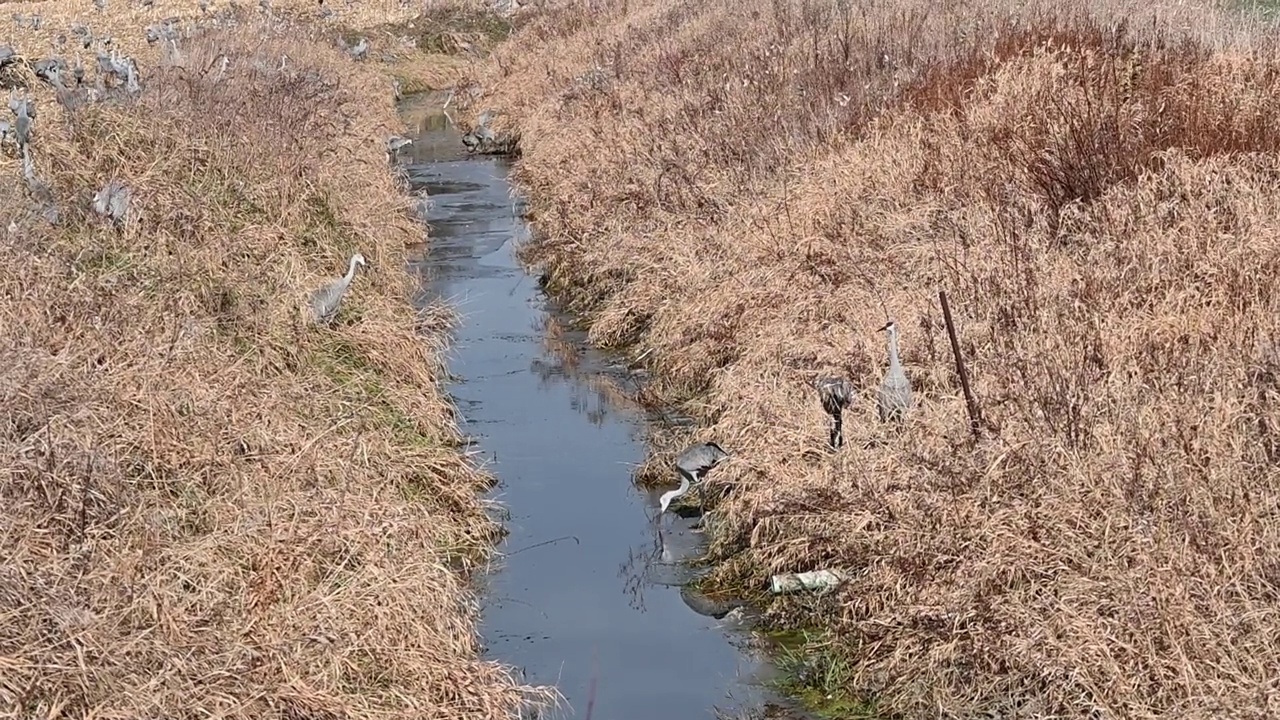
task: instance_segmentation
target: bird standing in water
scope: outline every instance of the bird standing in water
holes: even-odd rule
[[[676,468],[682,477],[679,488],[663,494],[660,498],[660,514],[666,511],[672,501],[686,494],[692,486],[701,482],[705,474],[729,456],[716,442],[711,442],[691,446],[678,455],[675,461]]]

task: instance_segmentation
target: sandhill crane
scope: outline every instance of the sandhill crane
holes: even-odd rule
[[[367,56],[369,48],[369,43],[367,39],[363,37],[361,37],[354,46],[349,49],[350,56],[355,60],[363,60]]]
[[[851,403],[856,391],[852,383],[844,378],[832,377],[821,377],[815,380],[814,385],[818,392],[823,408],[832,418],[832,429],[830,435],[830,444],[833,449],[838,449],[843,445],[842,422],[843,412]]]
[[[681,474],[681,481],[678,489],[664,493],[660,498],[660,513],[665,512],[672,501],[686,494],[692,486],[701,482],[706,473],[729,456],[715,441],[689,447],[677,456],[675,460],[676,469]]]
[[[463,135],[461,140],[469,152],[473,153],[479,150],[487,144],[492,144],[496,142],[496,136],[489,126],[494,117],[500,113],[490,109],[481,113],[474,128]]]
[[[412,144],[414,140],[396,135],[392,135],[387,139],[386,144],[387,154],[389,161],[393,162],[400,150]]]
[[[7,105],[16,118],[15,129],[15,137],[20,149],[25,149],[29,143],[32,124],[37,116],[35,104],[30,100],[13,96]]]
[[[362,254],[356,253],[350,258],[348,271],[345,276],[314,291],[310,299],[310,304],[314,320],[319,324],[326,325],[332,321],[336,315],[341,302],[354,278],[357,266],[364,266],[367,262]]]
[[[898,332],[895,322],[891,319],[879,330],[886,332],[889,361],[889,366],[879,388],[877,398],[879,416],[882,422],[904,420],[912,404],[912,391],[910,383],[902,367],[899,356],[898,339]]]
[[[116,225],[122,225],[126,221],[131,197],[131,190],[118,179],[112,179],[93,196],[92,207],[95,213],[109,219]]]

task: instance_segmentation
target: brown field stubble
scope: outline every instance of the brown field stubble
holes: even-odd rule
[[[28,196],[13,146],[0,159],[0,264],[0,455],[0,717],[501,718],[539,691],[518,685],[506,668],[478,660],[475,602],[466,578],[486,557],[497,531],[477,497],[489,481],[460,455],[450,407],[438,387],[447,311],[414,314],[403,260],[422,235],[388,169],[383,139],[400,129],[387,80],[376,67],[353,63],[309,27],[240,16],[238,25],[183,41],[179,61],[139,55],[144,90],[134,102],[92,104],[68,113],[31,77],[38,113],[32,145],[36,168],[62,210],[59,226],[49,226]],[[309,329],[299,314],[309,290],[342,273],[355,250],[369,258],[332,330]],[[88,211],[89,196],[114,176],[133,189],[132,218],[115,230]],[[109,27],[129,50],[142,51],[140,11],[111,2],[126,18],[96,15],[87,1],[77,12],[96,28]],[[45,29],[63,33],[76,12],[65,4],[23,4],[45,12]],[[15,43],[22,52],[42,53],[46,47],[31,37]]]
[[[718,583],[759,593],[770,573],[842,566],[857,577],[831,597],[778,600],[770,609],[775,622],[829,628],[833,652],[854,665],[848,692],[871,699],[884,715],[960,717],[979,710],[1018,710],[1021,717],[1256,718],[1280,716],[1280,435],[1280,185],[1280,70],[1267,29],[1207,8],[1153,6],[935,8],[933,3],[550,2],[492,57],[474,113],[493,106],[522,141],[518,170],[539,235],[526,254],[590,321],[593,340],[643,352],[661,395],[687,400],[712,437],[738,455],[707,481],[724,492],[712,551]],[[873,393],[885,366],[884,340],[875,329],[896,317],[919,404],[908,426],[898,433],[876,422]],[[809,381],[828,372],[847,372],[865,391],[846,419],[847,447],[835,457],[822,453],[828,426]],[[985,439],[973,447],[937,301],[937,289],[948,290],[975,388],[988,422]]]

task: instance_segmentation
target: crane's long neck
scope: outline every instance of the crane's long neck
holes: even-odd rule
[[[888,330],[888,343],[889,365],[890,369],[895,369],[900,367],[900,362],[898,344],[898,336],[896,326]]]
[[[349,284],[353,281],[357,267],[357,259],[353,257],[349,263],[349,269],[343,279],[344,286]]]

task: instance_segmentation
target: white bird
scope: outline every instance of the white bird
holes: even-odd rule
[[[699,483],[709,471],[729,456],[716,442],[693,445],[678,455],[675,461],[676,468],[682,477],[679,488],[663,494],[660,498],[660,514],[666,511],[671,502],[687,493],[692,485]]]
[[[357,266],[364,266],[367,262],[362,254],[356,253],[350,258],[348,271],[345,276],[322,287],[313,292],[310,299],[310,303],[315,321],[319,324],[326,325],[332,321],[336,315],[341,302],[354,278]]]
[[[879,388],[877,398],[879,417],[882,422],[904,420],[912,404],[912,388],[900,362],[898,343],[898,331],[894,321],[890,320],[880,330],[886,332],[889,360],[889,366]]]

